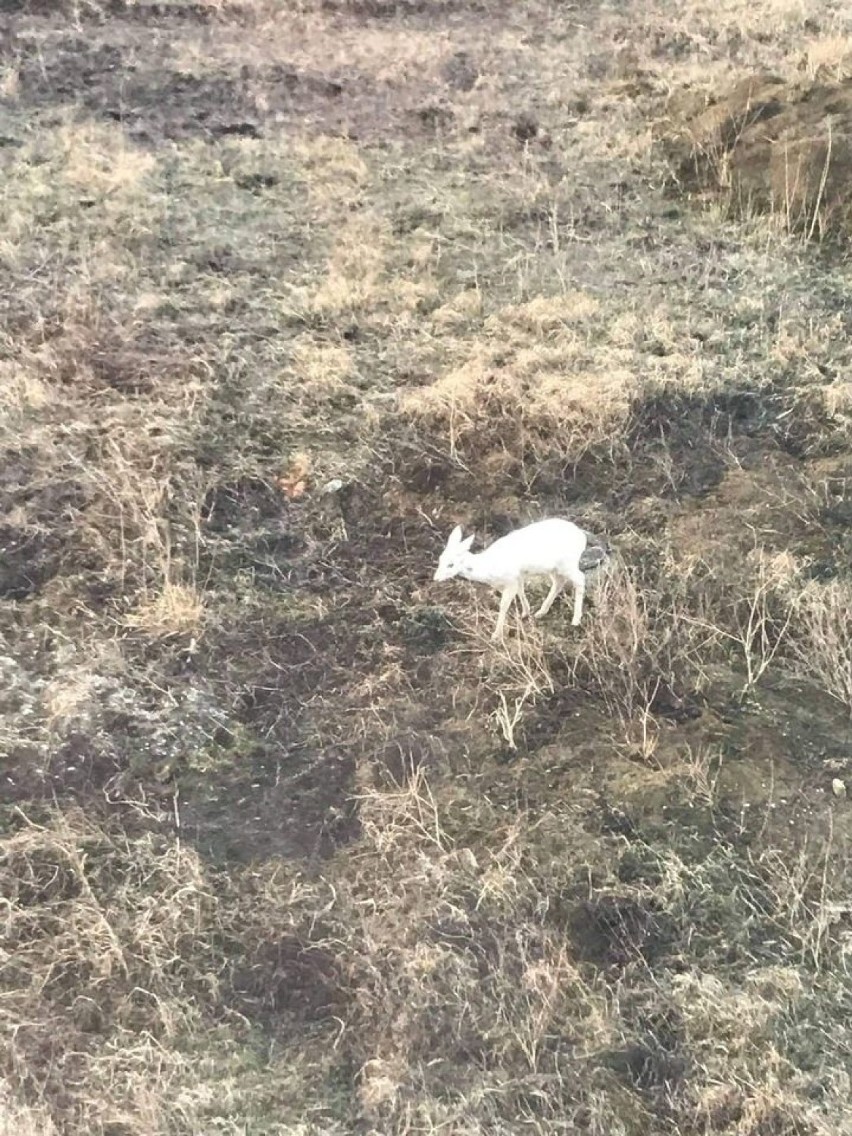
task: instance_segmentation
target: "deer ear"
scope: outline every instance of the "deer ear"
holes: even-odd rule
[[[452,531],[448,539],[447,544],[448,549],[453,548],[462,542],[462,527],[458,524]]]
[[[475,534],[471,534],[469,537],[462,541],[459,546],[460,550],[465,552],[469,551],[475,538]]]

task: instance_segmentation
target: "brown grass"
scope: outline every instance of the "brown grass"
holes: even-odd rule
[[[531,464],[555,453],[568,462],[578,461],[589,449],[613,443],[623,431],[641,387],[632,372],[618,365],[618,356],[614,352],[609,366],[590,366],[586,360],[590,333],[588,322],[598,310],[598,303],[584,293],[566,296],[538,297],[524,304],[505,307],[484,321],[484,339],[478,339],[464,359],[428,386],[405,392],[401,410],[426,428],[444,433],[446,447],[454,459],[472,464],[490,449],[521,455]],[[475,293],[456,300],[449,308],[439,309],[435,316],[443,326],[475,312],[479,302]]]
[[[852,591],[848,582],[844,580],[821,584],[812,582],[802,590],[796,601],[792,616],[793,648],[801,673],[817,680],[823,689],[852,712],[852,645],[849,634],[850,614],[852,610]]]
[[[0,1132],[5,1136],[504,1135],[830,1136],[849,1130],[850,803],[831,786],[852,779],[848,542],[850,290],[844,271],[782,227],[679,196],[658,141],[675,111],[760,70],[836,83],[846,74],[850,23],[842,5],[661,0],[633,9],[514,4],[176,1],[165,5],[73,3],[14,12],[0,80],[5,101],[0,364],[0,1020]],[[542,515],[567,515],[613,542],[614,560],[590,585],[581,626],[571,628],[569,594],[540,622],[511,617],[503,645],[491,645],[497,598],[469,582],[432,583],[435,558],[453,523],[492,537]]]

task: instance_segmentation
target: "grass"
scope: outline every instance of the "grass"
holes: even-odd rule
[[[2,73],[4,181],[0,268],[8,308],[0,336],[0,907],[1,1133],[111,1136],[383,1133],[830,1136],[850,1128],[850,816],[852,685],[849,654],[850,284],[843,256],[772,217],[679,196],[660,137],[678,99],[724,92],[754,70],[841,82],[852,29],[842,6],[664,0],[636,11],[361,1],[103,5],[17,11]],[[589,588],[582,626],[570,628],[570,594],[539,623],[512,616],[504,644],[489,643],[497,601],[472,583],[433,584],[434,560],[456,522],[484,543],[520,522],[565,513],[615,545],[614,563]]]

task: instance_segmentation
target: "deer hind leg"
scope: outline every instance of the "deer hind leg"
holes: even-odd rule
[[[537,618],[544,616],[550,609],[553,603],[561,591],[565,584],[566,580],[555,572],[551,577],[551,587],[549,592],[541,606],[536,613]]]
[[[511,585],[504,589],[501,595],[500,604],[497,622],[492,638],[493,643],[503,640],[505,624],[506,617],[510,606],[513,600],[519,592],[519,585]]]
[[[577,568],[570,574],[570,580],[575,589],[574,600],[574,607],[572,621],[572,626],[578,626],[581,619],[585,589],[585,574]]]

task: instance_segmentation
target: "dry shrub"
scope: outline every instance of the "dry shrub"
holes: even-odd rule
[[[815,839],[806,832],[795,849],[767,849],[761,857],[761,866],[778,914],[779,923],[795,941],[803,957],[809,961],[814,972],[828,971],[839,961],[843,966],[848,949],[848,937],[844,926],[851,909],[843,879],[847,868],[842,841],[835,847],[834,827],[831,815],[827,812],[825,828],[827,835],[820,832]]]
[[[756,547],[745,559],[740,577],[730,571],[730,579],[725,581],[727,596],[727,609],[712,627],[732,646],[744,672],[743,693],[750,691],[760,680],[777,657],[786,639],[793,617],[789,597],[800,567],[788,552],[773,554]]]
[[[483,663],[479,689],[486,694],[492,707],[490,718],[510,749],[517,749],[516,731],[527,712],[554,692],[554,684],[544,647],[541,631],[531,618],[519,620],[516,633],[506,637],[502,643],[492,647]]]
[[[836,82],[852,75],[852,36],[838,34],[818,37],[808,42],[804,51],[803,63],[805,72],[809,79],[823,81]]]
[[[616,560],[601,577],[593,612],[584,622],[575,665],[575,677],[598,693],[625,725],[638,721],[645,724],[657,696],[701,689],[706,669],[718,654],[719,633],[701,618],[705,611],[707,575],[705,566],[693,558],[679,558],[663,551],[658,581],[647,583],[640,578],[639,571]]]
[[[792,651],[802,677],[817,681],[828,694],[848,708],[852,715],[852,584],[845,580],[835,580],[828,583],[810,582],[795,599],[791,627]]]
[[[171,556],[167,533],[162,519],[170,489],[170,478],[166,472],[167,456],[160,440],[147,437],[145,432],[116,431],[113,436],[103,441],[99,461],[85,466],[82,472],[91,492],[91,503],[85,515],[86,534],[92,545],[98,548],[106,573],[124,579],[140,572],[153,572],[152,580],[167,580]]]
[[[718,783],[724,759],[723,748],[709,744],[693,747],[687,744],[674,767],[679,786],[687,800],[711,807],[715,804],[718,793]]]

